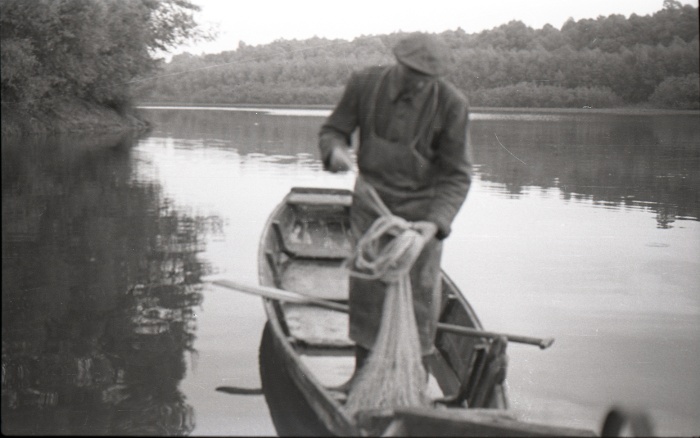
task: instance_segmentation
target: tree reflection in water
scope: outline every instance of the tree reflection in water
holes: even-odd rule
[[[179,211],[164,197],[157,183],[137,179],[130,151],[134,138],[111,135],[98,138],[68,137],[3,141],[2,150],[2,275],[2,433],[7,434],[147,435],[188,435],[195,423],[194,413],[178,387],[186,372],[186,355],[194,356],[195,309],[202,301],[200,278],[208,268],[197,260],[197,253],[203,249],[203,235],[218,231],[218,218],[191,217]]]
[[[544,114],[515,114],[505,117],[484,118],[473,124],[472,137],[478,172],[482,180],[497,185],[503,184],[503,191],[513,197],[518,197],[528,190],[558,188],[561,199],[568,201],[591,202],[597,206],[614,209],[636,208],[655,212],[657,228],[670,228],[677,219],[700,220],[700,205],[697,201],[700,182],[698,142],[700,138],[695,115],[675,115],[635,116],[622,114],[568,115],[564,113]]]

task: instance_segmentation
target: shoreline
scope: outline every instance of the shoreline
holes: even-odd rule
[[[60,101],[49,109],[26,111],[12,108],[3,104],[1,121],[2,137],[58,133],[107,132],[127,131],[146,132],[152,128],[151,122],[139,111],[151,106],[167,108],[171,107],[244,109],[319,110],[332,110],[334,105],[246,104],[219,104],[184,102],[136,102],[126,111],[121,113],[112,108],[76,99]],[[471,113],[550,114],[605,114],[628,115],[700,115],[700,110],[681,110],[637,107],[605,108],[542,108],[520,107],[470,107]]]
[[[677,114],[700,115],[700,110],[687,110],[654,108],[632,107],[608,108],[546,108],[524,107],[483,107],[471,106],[470,112],[524,113],[574,113],[589,114],[593,113],[604,114],[654,115],[670,115]],[[308,105],[301,104],[297,105],[283,104],[258,104],[254,103],[246,104],[233,104],[219,103],[215,104],[191,102],[157,102],[145,101],[134,104],[136,108],[149,107],[192,107],[215,108],[237,108],[246,109],[250,108],[273,109],[293,109],[332,110],[335,105],[324,105],[320,104]]]
[[[50,108],[36,109],[20,109],[6,104],[2,104],[1,129],[2,137],[10,136],[39,135],[66,133],[84,133],[135,132],[147,132],[151,127],[151,123],[140,114],[140,110],[135,105],[123,112],[102,105],[77,99],[67,99],[54,103]]]

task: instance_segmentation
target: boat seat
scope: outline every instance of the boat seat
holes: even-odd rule
[[[295,258],[321,259],[328,260],[344,260],[350,256],[352,249],[348,240],[340,244],[336,244],[332,241],[326,241],[327,246],[322,246],[314,245],[310,242],[304,242],[303,236],[298,242],[291,242],[286,238],[281,225],[278,221],[272,221],[272,227],[277,239],[281,251],[290,257]]]
[[[304,349],[309,350],[309,355],[317,355],[310,351],[316,349],[326,350],[331,349],[354,349],[354,343],[348,336],[348,314],[319,307],[295,303],[283,303],[282,307],[292,343],[303,344]]]
[[[292,291],[307,296],[336,301],[347,301],[349,294],[349,272],[341,266],[341,262],[335,261],[316,261],[305,259],[291,259],[286,263],[282,272],[278,273],[281,289]]]
[[[352,194],[348,192],[333,192],[323,193],[305,192],[300,190],[291,192],[287,198],[287,204],[294,205],[340,205],[348,207],[352,204]]]

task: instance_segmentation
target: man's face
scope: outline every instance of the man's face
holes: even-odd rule
[[[398,64],[403,84],[402,89],[414,92],[418,92],[434,81],[434,77],[410,68],[402,64]]]

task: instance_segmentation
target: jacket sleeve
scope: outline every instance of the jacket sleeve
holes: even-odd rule
[[[319,134],[319,146],[324,169],[328,169],[328,162],[332,149],[337,146],[350,147],[351,143],[352,134],[357,127],[359,122],[359,81],[357,73],[353,73],[348,82],[341,98],[334,110],[321,127]]]
[[[438,174],[435,187],[435,195],[427,219],[438,226],[437,239],[444,239],[450,234],[452,222],[465,200],[471,185],[472,177],[472,155],[468,129],[468,105],[465,99],[457,99],[450,104],[446,112],[445,122],[437,140],[437,156]]]

